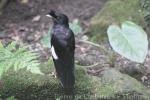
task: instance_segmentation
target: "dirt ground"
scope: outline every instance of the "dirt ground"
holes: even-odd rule
[[[92,16],[98,11],[100,10],[105,1],[106,0],[74,0],[76,1],[72,0],[43,0],[45,1],[39,0],[33,1],[29,0],[29,3],[25,4],[20,4],[19,2],[15,1],[10,2],[8,6],[4,9],[3,13],[0,17],[0,23],[1,27],[0,30],[8,29],[10,24],[18,24],[14,26],[18,27],[16,26],[24,26],[29,28],[33,28],[35,30],[40,30],[40,27],[43,23],[45,26],[43,27],[47,28],[49,20],[45,17],[45,13],[46,14],[52,9],[67,14],[71,21],[72,20],[75,18],[79,18],[82,23],[85,21],[89,21]],[[40,21],[36,22],[32,22],[32,19],[37,15],[41,16],[41,17]]]
[[[52,9],[57,10],[55,11],[61,12],[67,14],[71,21],[76,18],[79,19],[80,23],[81,23],[83,28],[85,29],[91,17],[97,12],[101,9],[105,2],[105,0],[58,0],[35,0],[37,1],[31,0],[33,1],[30,0],[29,3],[25,4],[21,4],[20,2],[14,1],[10,2],[6,7],[4,10],[2,15],[0,15],[0,30],[1,34],[0,35],[0,39],[5,40],[3,41],[10,40],[6,38],[10,38],[16,40],[20,40],[26,43],[28,43],[32,45],[34,45],[34,47],[38,49],[40,48],[38,43],[42,36],[47,33],[50,26],[52,24],[49,18],[45,17],[46,14]],[[88,60],[89,61],[79,62],[87,65],[99,60],[96,55],[98,55],[99,52],[95,53],[93,50],[92,60],[91,61],[91,55],[90,57]],[[80,49],[77,49],[76,52],[77,58],[80,58],[78,59],[83,60],[82,58],[86,55],[90,55],[92,54],[83,54]],[[81,45],[85,45],[84,44],[80,44],[80,46],[79,48],[82,47]],[[83,57],[77,55],[81,55],[81,53]],[[77,45],[79,44],[77,41]],[[43,53],[46,55],[48,54]],[[86,49],[87,52],[90,48],[87,51]]]

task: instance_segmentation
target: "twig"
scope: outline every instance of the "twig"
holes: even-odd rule
[[[96,63],[94,64],[89,65],[87,66],[83,66],[86,67],[91,68],[96,66],[102,63]]]

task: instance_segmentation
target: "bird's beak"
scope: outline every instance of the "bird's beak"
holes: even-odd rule
[[[55,20],[56,21],[58,20],[54,17],[48,14],[45,16],[50,17],[48,18]]]

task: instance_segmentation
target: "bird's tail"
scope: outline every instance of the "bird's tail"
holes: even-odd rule
[[[66,96],[67,95],[73,95],[74,93],[73,94],[74,90],[75,79],[74,70],[74,59],[73,57],[75,56],[71,55],[73,56],[65,56],[66,58],[61,59],[60,57],[58,60],[54,60],[55,68],[56,68],[57,76],[59,79],[63,88],[65,89],[63,89]]]
[[[73,94],[74,86],[75,80],[74,71],[72,70],[66,69],[68,70],[65,70],[63,74],[65,75],[62,75],[59,77],[61,82],[64,89],[64,91],[66,95],[70,95]]]
[[[64,94],[65,94],[62,99],[61,97],[61,100],[74,100],[74,86],[75,80],[74,73],[70,70],[68,70],[63,73],[65,74],[61,76],[60,79],[62,85],[64,89]]]

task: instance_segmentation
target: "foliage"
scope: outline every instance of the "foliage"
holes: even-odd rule
[[[26,70],[27,70],[33,73],[42,74],[39,69],[38,66],[39,64],[37,58],[38,57],[37,54],[30,51],[27,51],[26,47],[25,46],[21,47],[20,46],[17,50],[15,46],[17,45],[15,44],[17,43],[13,42],[6,47],[3,46],[1,42],[0,43],[0,79],[2,75],[10,69],[13,68],[14,71],[17,71],[21,69],[26,68]]]
[[[148,49],[148,41],[147,36],[143,29],[139,26],[135,24],[134,23],[129,21],[126,21],[122,23],[121,30],[117,25],[113,25],[109,26],[108,31],[107,30],[109,41],[112,47],[116,52],[129,59],[133,61],[140,62],[140,63],[144,62],[144,60],[146,57]]]
[[[3,83],[3,88],[0,87],[0,92],[1,96],[5,99],[7,97],[13,96],[17,99],[20,100],[24,99],[29,100],[50,100],[60,99],[60,97],[64,95],[63,92],[61,85],[59,83],[58,79],[51,75],[54,70],[52,59],[49,59],[48,63],[42,63],[40,66],[41,71],[46,75],[38,75],[32,74],[23,70],[22,70],[17,73],[9,72],[8,75],[5,75],[2,80],[4,84]],[[92,100],[94,95],[98,97],[93,99],[96,99],[106,97],[115,97],[115,94],[119,93],[124,94],[124,91],[128,90],[132,92],[133,90],[142,96],[146,96],[150,94],[146,92],[146,91],[145,87],[140,83],[136,80],[127,75],[122,74],[118,71],[112,68],[113,69],[105,69],[101,72],[102,74],[101,79],[100,77],[88,75],[85,66],[80,66],[76,65],[75,72],[75,78],[76,76],[75,85],[75,96],[76,96],[75,100],[84,100],[88,99]],[[125,90],[121,93],[120,91],[121,89]],[[117,100],[121,100],[123,99],[119,99]],[[110,91],[105,91],[108,90]]]
[[[10,97],[9,97],[5,100],[18,100],[14,98],[16,97],[12,96]]]
[[[77,34],[82,32],[82,28],[79,23],[79,20],[78,19],[74,19],[72,23],[69,23],[70,28],[72,29],[75,35],[77,35]]]
[[[41,43],[46,47],[51,48],[50,39],[51,41],[51,34],[50,36],[51,32],[51,28],[49,28],[49,30],[47,34],[45,34],[41,40]]]
[[[143,9],[146,22],[150,25],[150,0],[140,0],[140,3]]]
[[[0,98],[2,97],[4,98],[12,96],[15,96],[17,100],[27,99],[28,97],[28,100],[43,100],[48,99],[46,100],[51,100],[51,98],[51,97],[55,97],[54,96],[59,100],[60,97],[64,95],[63,89],[59,83],[59,80],[52,75],[54,71],[54,68],[52,59],[49,59],[48,63],[46,62],[39,65],[40,68],[42,73],[44,73],[44,75],[39,75],[33,74],[29,72],[24,72],[26,71],[22,70],[16,73],[9,71],[7,75],[5,74],[2,79],[1,81],[3,81],[3,88],[0,87],[0,94],[1,94]],[[76,77],[75,92],[76,95],[89,95],[90,91],[92,91],[92,89],[91,78],[87,74],[85,70],[85,67],[76,65],[75,72]],[[56,99],[52,99],[53,100],[55,100]]]

